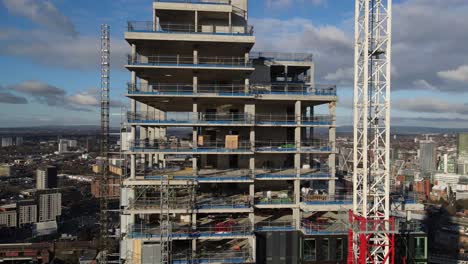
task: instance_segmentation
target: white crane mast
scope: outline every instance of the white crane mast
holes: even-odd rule
[[[355,0],[355,47],[354,76],[354,127],[353,172],[353,214],[357,217],[364,219],[365,224],[353,230],[353,249],[354,263],[390,263],[389,252],[393,251],[389,238],[391,232],[389,224],[390,214],[390,104],[391,74],[391,34],[392,0]],[[364,248],[362,244],[366,241],[367,247],[366,252],[362,252]],[[358,235],[366,232],[371,234],[366,237]]]

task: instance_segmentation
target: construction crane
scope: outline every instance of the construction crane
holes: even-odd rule
[[[161,254],[161,264],[171,264],[172,246],[172,236],[171,232],[172,230],[171,226],[170,211],[170,200],[172,196],[170,192],[171,190],[168,176],[163,176],[161,181],[160,192],[160,206],[161,210],[160,215],[161,219],[160,220],[160,232]]]
[[[392,0],[355,0],[355,47],[354,70],[354,122],[353,173],[353,207],[350,213],[349,246],[348,263],[358,264],[369,263],[394,263],[394,235],[396,231],[394,219],[390,217],[390,111],[391,67],[391,42]]]
[[[109,177],[108,173],[109,137],[109,110],[110,96],[109,94],[110,86],[110,28],[108,24],[101,24],[101,48],[100,52],[101,56],[101,131],[100,148],[102,160],[102,173],[99,184],[100,188],[100,247],[102,254],[102,263],[107,263],[107,255],[110,251],[109,220],[108,199]]]

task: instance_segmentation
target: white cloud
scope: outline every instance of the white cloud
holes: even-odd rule
[[[51,1],[47,0],[3,0],[4,5],[10,13],[20,16],[25,17],[34,22],[38,24],[46,27],[50,29],[56,30],[62,33],[73,36],[77,35],[75,28],[71,21],[56,8]]]
[[[441,78],[448,81],[455,81],[463,83],[468,83],[468,65],[463,65],[453,70],[443,71],[438,72],[437,75]]]
[[[311,4],[315,6],[323,6],[327,4],[327,0],[266,0],[267,7],[274,8],[280,8],[289,7],[293,5],[293,4],[298,5],[298,4],[302,5],[307,4]]]
[[[417,97],[419,98],[397,100],[392,103],[392,107],[396,109],[410,112],[425,113],[455,114],[468,115],[468,104],[450,102],[436,99],[431,97]]]

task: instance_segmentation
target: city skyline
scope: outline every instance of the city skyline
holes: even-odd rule
[[[7,65],[0,75],[0,111],[7,114],[0,117],[3,127],[58,125],[99,125],[98,99],[99,75],[99,24],[108,23],[111,27],[111,49],[112,54],[111,91],[113,124],[118,127],[120,108],[128,104],[123,96],[128,76],[123,66],[125,55],[129,48],[122,38],[128,20],[151,20],[151,13],[148,7],[149,0],[127,1],[101,1],[97,3],[89,1],[71,2],[64,1],[2,0],[0,7],[2,33],[0,37],[1,56],[0,63]],[[439,1],[406,0],[394,2],[394,26],[400,29],[394,32],[393,50],[392,125],[417,126],[441,126],[459,128],[468,128],[468,104],[464,99],[464,86],[468,83],[465,48],[460,39],[468,36],[462,14],[468,10],[468,4],[457,0]],[[334,0],[271,0],[250,2],[249,21],[253,24],[257,43],[253,50],[300,52],[312,52],[318,66],[316,76],[317,83],[337,83],[339,100],[337,107],[338,125],[350,125],[352,120],[353,38],[353,3]]]

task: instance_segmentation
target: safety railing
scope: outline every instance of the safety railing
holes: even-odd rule
[[[292,115],[270,114],[258,114],[255,116],[256,124],[265,125],[294,125],[299,122],[304,125],[328,125],[332,124],[332,115],[323,115],[303,116],[299,117],[299,116]]]
[[[305,61],[309,62],[313,61],[313,55],[309,53],[292,53],[272,52],[250,52],[250,57],[254,59],[262,58],[266,59],[275,60],[298,61]]]
[[[305,179],[324,179],[329,178],[331,177],[330,172],[328,168],[317,168],[313,169],[301,169],[299,173],[299,177]]]
[[[174,124],[245,124],[254,124],[254,119],[251,114],[243,113],[205,113],[201,112],[197,113],[191,112],[167,112],[163,113],[159,112],[127,112],[127,119],[129,122],[144,123]]]
[[[277,220],[267,221],[269,220],[257,222],[255,225],[255,230],[258,231],[290,231],[295,230],[295,222],[292,218],[291,220]]]
[[[270,140],[272,141],[255,141],[255,150],[258,152],[286,152],[295,151],[298,149],[298,145],[296,142],[292,141],[274,141]]]
[[[398,229],[400,234],[413,233],[421,233],[425,232],[426,229],[424,223],[417,221],[410,222],[402,221],[397,221]]]
[[[156,225],[138,224],[133,224],[128,226],[127,236],[131,238],[159,238],[161,233],[160,230],[161,230],[160,226]],[[183,226],[171,224],[170,229],[170,234],[172,238],[189,238],[193,232],[191,226]]]
[[[232,25],[202,24],[196,25],[192,24],[172,23],[162,23],[156,24],[151,21],[131,21],[127,22],[127,32],[145,32],[168,33],[174,33],[197,34],[205,34],[228,35],[240,35],[249,36],[253,35],[253,26],[249,25],[246,26],[242,25]]]
[[[305,219],[301,221],[301,230],[307,235],[328,235],[347,234],[349,228],[347,224],[343,222],[339,221],[337,221],[329,223],[319,223]]]
[[[258,193],[255,198],[255,204],[258,205],[285,205],[294,204],[294,200],[293,197],[286,192],[282,191],[274,192],[269,191],[262,193],[264,194],[259,196]]]
[[[255,171],[255,178],[260,179],[274,179],[291,178],[295,178],[297,175],[297,171],[294,167],[276,168],[269,168],[265,167],[263,168],[256,168]]]
[[[181,55],[155,55],[143,56],[138,54],[138,55],[134,57],[130,55],[127,56],[129,65],[141,65],[164,66],[179,66],[202,67],[252,67],[251,61],[247,60],[243,57],[220,57],[216,56],[208,57],[197,57]]]
[[[225,236],[246,236],[252,234],[252,228],[250,224],[246,223],[237,223],[233,221],[223,221],[225,222],[220,222],[214,225],[201,226],[197,226],[196,230],[197,236],[202,237]]]
[[[139,198],[134,200],[130,198],[129,204],[129,208],[132,209],[140,210],[149,209],[156,209],[160,208],[161,204],[161,200],[160,198],[152,197],[146,197],[144,198]],[[177,197],[179,198],[174,198],[169,201],[169,208],[172,209],[187,209],[192,208],[192,203],[190,199],[189,198]]]
[[[314,140],[305,141],[301,141],[299,145],[300,145],[300,151],[304,151],[305,152],[310,151],[317,152],[315,151],[323,152],[327,152],[332,151],[332,143],[327,140],[314,139]]]
[[[176,253],[172,255],[172,264],[178,264],[211,263],[248,263],[252,262],[252,257],[250,253],[246,250],[223,250],[219,251],[208,251],[198,252],[194,255],[189,251],[182,253]]]
[[[244,196],[240,197],[207,197],[197,198],[196,204],[196,208],[199,209],[224,209],[222,208],[233,209],[249,208],[251,207],[251,203],[249,197],[250,196]]]
[[[127,85],[129,94],[149,94],[172,95],[190,95],[197,94],[201,95],[205,94],[225,96],[249,96],[266,94],[289,95],[301,95],[308,96],[312,95],[319,96],[336,96],[336,86],[324,86],[318,85],[313,87],[309,85],[301,84],[254,84],[250,85],[240,84],[198,84],[195,90],[193,84],[175,83],[162,83],[136,84],[128,83]],[[129,56],[129,64],[133,61]],[[193,61],[186,60],[189,63],[193,63]],[[307,118],[302,121],[307,121]],[[287,121],[290,121],[288,117]],[[136,64],[136,62],[131,64]]]
[[[251,87],[252,93],[259,94],[285,95],[304,95],[327,96],[336,96],[336,85],[312,85],[301,83],[297,83],[281,82],[279,83],[256,84],[252,84]]]
[[[352,204],[352,199],[353,199],[351,195],[338,195],[316,194],[308,194],[303,192],[301,195],[301,200],[304,204],[311,205],[341,205]]]
[[[200,182],[208,181],[212,182],[213,181],[238,181],[242,180],[243,181],[252,179],[252,171],[249,169],[244,169],[222,170],[210,169],[204,170],[202,169],[197,172],[198,176],[197,175],[197,180]]]
[[[214,4],[227,5],[231,4],[231,0],[154,0],[154,2],[159,2],[178,3],[183,3],[200,4]]]
[[[332,150],[332,145],[329,141],[316,139],[316,140],[303,141],[299,142],[291,141],[255,141],[255,148],[257,152],[293,152],[297,151],[306,152],[328,152]]]
[[[191,141],[184,142],[168,141],[151,141],[146,139],[140,140],[130,141],[131,151],[152,152],[175,152],[173,153],[182,152],[227,152],[231,153],[240,152],[251,152],[251,146],[249,141],[238,141],[237,144],[226,145],[226,142],[222,141],[204,141],[202,145],[194,146]]]

